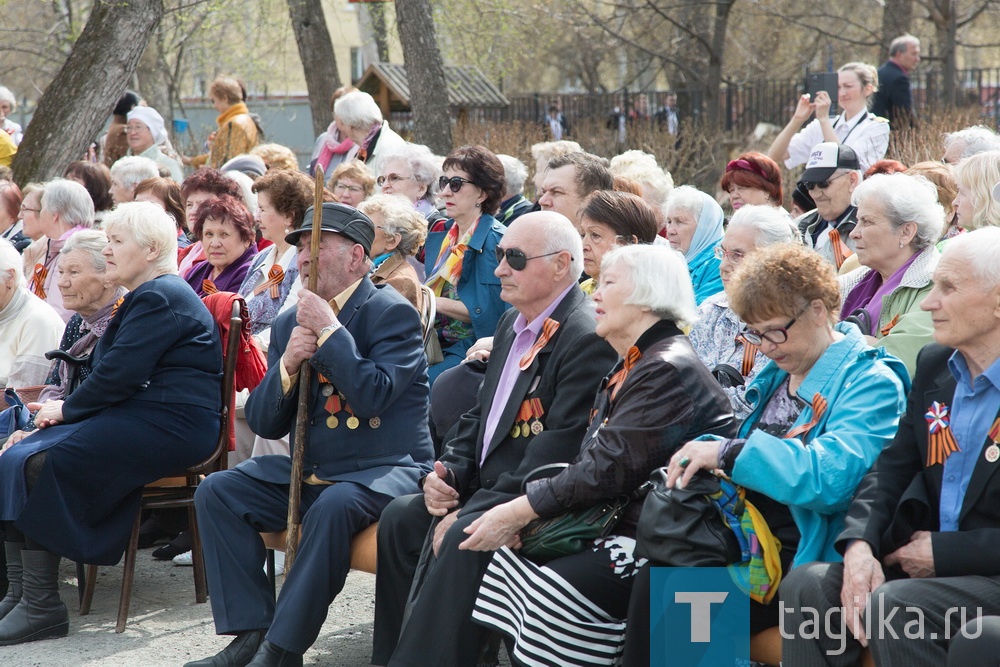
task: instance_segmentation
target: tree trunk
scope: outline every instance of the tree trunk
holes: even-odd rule
[[[913,20],[913,0],[885,0],[885,4],[882,22],[882,43],[885,54],[887,54],[891,41],[897,37],[910,32]]]
[[[729,16],[735,0],[719,0],[715,5],[710,42],[711,46],[708,53],[708,72],[706,80],[706,101],[708,105],[706,120],[710,127],[719,127],[723,113],[721,106],[721,86]],[[726,118],[727,124],[732,118]]]
[[[375,43],[378,61],[387,63],[390,59],[388,33],[385,14],[385,2],[370,2],[363,5],[368,11],[373,39]]]
[[[68,163],[82,156],[87,146],[99,133],[134,72],[153,31],[163,15],[163,0],[95,0],[90,16],[69,57],[44,93],[12,164],[16,181],[21,185],[34,181],[44,181],[60,174]]]
[[[334,92],[341,84],[332,43],[325,19],[321,0],[288,0],[288,6],[297,45],[304,71],[309,96],[314,134],[316,136],[324,132],[332,121],[332,111],[330,107],[330,101]]]
[[[441,53],[438,48],[431,7],[428,0],[404,0],[396,2],[397,24],[404,57],[410,93],[411,108],[413,113],[415,140],[426,145],[436,154],[445,155],[453,148],[449,108],[446,94],[448,90]]]

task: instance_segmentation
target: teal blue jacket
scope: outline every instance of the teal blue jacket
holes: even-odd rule
[[[720,272],[720,260],[715,257],[714,252],[716,244],[712,244],[689,261],[688,265],[695,296],[696,305],[699,305],[707,298],[724,290]]]
[[[738,437],[747,440],[733,465],[732,478],[736,483],[760,492],[788,506],[802,537],[792,567],[813,561],[838,562],[843,559],[833,545],[843,526],[847,510],[857,486],[883,449],[894,438],[910,385],[909,375],[903,363],[880,348],[870,347],[855,326],[839,323],[834,329],[845,336],[831,345],[813,366],[796,394],[809,404],[801,413],[793,428],[813,420],[813,398],[818,392],[829,404],[815,426],[803,436],[781,439],[754,428],[764,407],[788,375],[771,361],[760,371],[746,392],[746,399],[754,408],[739,430]]]

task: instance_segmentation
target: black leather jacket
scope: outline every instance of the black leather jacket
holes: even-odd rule
[[[646,331],[636,343],[641,355],[612,401],[605,389],[609,380],[623,365],[621,358],[603,383],[594,405],[594,413],[579,455],[568,468],[553,477],[531,481],[526,486],[526,493],[533,510],[543,517],[593,505],[616,496],[633,494],[649,477],[652,471],[667,464],[670,456],[686,442],[704,434],[734,435],[737,425],[727,396],[695,353],[686,336],[671,322],[663,320]],[[638,497],[630,503],[614,533],[633,536],[643,498]]]

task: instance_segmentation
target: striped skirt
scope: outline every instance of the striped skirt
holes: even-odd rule
[[[507,548],[501,548],[494,556],[482,581],[473,612],[474,621],[503,633],[514,640],[513,658],[521,665],[563,667],[619,664],[622,653],[626,623],[624,619],[633,577],[646,559],[633,559],[634,540],[628,537],[612,536],[595,542],[589,551],[553,561],[542,567]]]

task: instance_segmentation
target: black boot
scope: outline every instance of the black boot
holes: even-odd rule
[[[58,572],[60,556],[47,551],[23,549],[21,553],[22,565],[22,599],[0,622],[0,646],[16,644],[50,638],[63,637],[68,634],[68,613],[66,607],[59,598],[58,587]]]
[[[186,663],[183,667],[246,667],[254,657],[262,642],[265,634],[265,630],[252,630],[238,633],[231,643],[216,655],[200,660]]]
[[[302,667],[303,663],[303,656],[281,648],[265,640],[261,645],[257,653],[247,667]]]
[[[6,616],[20,601],[22,594],[22,560],[21,553],[24,547],[24,543],[4,542],[4,548],[7,565],[7,577],[9,581],[9,588],[6,595],[0,602],[0,619]]]

